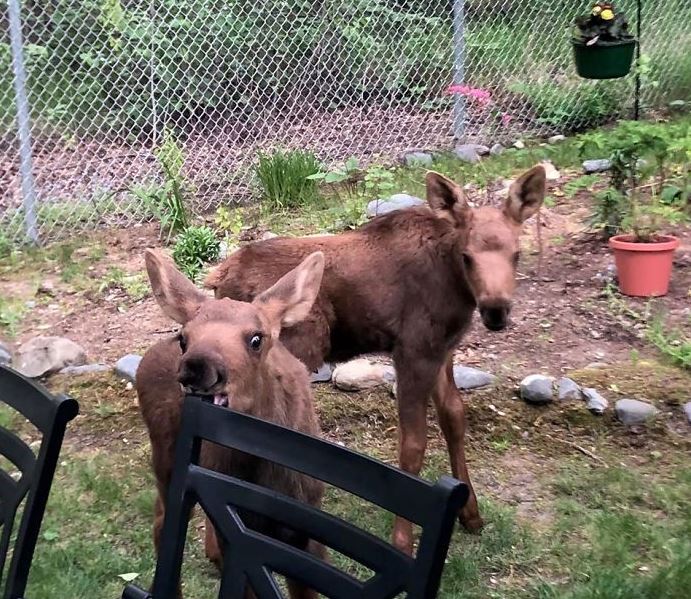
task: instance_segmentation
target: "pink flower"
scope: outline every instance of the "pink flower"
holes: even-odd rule
[[[512,115],[511,115],[507,113],[502,113],[501,116],[501,121],[502,125],[506,127],[510,124],[513,119]]]
[[[452,84],[447,89],[447,93],[452,94],[458,94],[466,97],[482,106],[487,106],[491,101],[491,93],[487,90],[480,88],[474,88],[468,85]]]

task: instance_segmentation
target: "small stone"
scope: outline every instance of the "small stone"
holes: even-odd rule
[[[109,371],[110,367],[104,364],[84,364],[86,365],[74,366],[70,366],[60,369],[57,374],[72,375],[78,375]]]
[[[628,426],[633,425],[643,424],[656,416],[660,412],[656,407],[649,403],[633,399],[620,399],[615,404],[615,410],[617,417],[623,424]]]
[[[525,148],[526,147],[524,142],[521,140],[516,140],[518,141],[514,142],[513,147],[520,150]]]
[[[457,388],[467,390],[483,387],[491,385],[497,378],[493,375],[478,369],[459,365],[454,365],[453,370],[454,380]]]
[[[690,425],[691,423],[691,402],[687,402],[683,407],[686,416],[689,423]]]
[[[553,390],[554,378],[547,376],[536,374],[525,377],[520,384],[520,393],[522,398],[527,402],[533,404],[545,404],[553,401]]]
[[[468,144],[459,146],[454,149],[454,155],[462,161],[470,163],[476,163],[480,161],[480,156],[475,147],[475,144]]]
[[[86,354],[82,347],[69,339],[61,337],[40,336],[34,338],[23,344],[18,348],[16,358],[16,369],[25,376],[35,378],[57,371],[67,366],[77,366],[86,363]]]
[[[549,142],[547,143],[554,145],[566,140],[566,136],[565,136],[561,134],[557,134],[557,135],[550,136],[547,141]]]
[[[587,174],[591,174],[608,171],[611,167],[611,162],[607,159],[597,159],[593,160],[587,160],[582,163],[583,170]]]
[[[602,362],[592,362],[588,364],[587,364],[585,368],[587,369],[598,370],[603,370],[608,368],[609,364]]]
[[[12,353],[9,346],[1,341],[0,342],[0,366],[4,365],[9,366],[12,362]]]
[[[558,399],[562,401],[582,400],[581,387],[574,381],[567,377],[561,377],[558,382]]]
[[[368,203],[366,213],[369,218],[387,213],[398,210],[425,204],[425,201],[418,197],[402,193],[392,195],[389,199],[385,199],[374,200]]]
[[[490,155],[495,156],[501,155],[505,150],[504,146],[503,145],[499,143],[495,143],[490,149]]]
[[[36,295],[45,295],[51,297],[55,297],[56,291],[55,284],[49,280],[44,280],[39,286],[37,290]]]
[[[602,414],[607,409],[609,404],[607,400],[594,389],[592,388],[583,387],[581,390],[584,398],[586,401],[586,408],[595,414]]]
[[[332,379],[333,368],[330,363],[323,363],[317,370],[310,373],[310,382],[314,383],[321,382],[328,382]]]
[[[332,380],[335,386],[341,390],[350,391],[355,391],[373,388],[383,385],[392,385],[396,378],[395,369],[391,366],[379,363],[374,363],[364,358],[359,358],[337,366],[333,371]]]
[[[416,151],[414,152],[410,152],[404,155],[403,160],[405,165],[410,167],[421,166],[431,166],[433,163],[433,158],[432,154],[425,152]]]
[[[554,165],[551,161],[542,161],[541,164],[545,170],[546,174],[546,179],[554,181],[560,179],[561,175]]]
[[[228,257],[229,253],[229,247],[227,242],[222,240],[219,244],[219,255],[218,253],[219,260],[224,260]]]
[[[264,241],[278,237],[278,234],[274,233],[270,231],[266,231],[261,235],[260,240]]]
[[[131,381],[135,381],[138,368],[142,358],[141,356],[134,354],[129,354],[119,359],[115,365],[115,370],[116,374],[125,378]]]

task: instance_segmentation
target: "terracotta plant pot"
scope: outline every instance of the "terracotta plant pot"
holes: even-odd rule
[[[609,240],[609,244],[614,252],[620,291],[626,295],[644,297],[662,296],[667,294],[672,271],[674,250],[679,246],[679,239],[673,236],[659,236],[658,241],[646,243],[635,242],[633,235],[616,235]]]
[[[600,43],[590,46],[579,40],[572,40],[572,44],[577,72],[583,78],[600,80],[605,79],[621,78],[627,75],[631,69],[636,43],[635,39],[614,42]]]

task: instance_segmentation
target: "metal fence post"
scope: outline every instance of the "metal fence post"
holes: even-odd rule
[[[20,148],[20,170],[24,215],[25,231],[29,240],[35,244],[39,243],[36,215],[36,195],[33,177],[31,138],[29,106],[26,90],[26,74],[24,66],[20,0],[8,0],[9,23],[17,119],[17,124]]]
[[[465,73],[465,0],[454,0],[453,5],[453,33],[454,55],[454,84],[460,84],[464,83]],[[460,141],[463,137],[465,133],[465,97],[461,94],[455,93],[454,98],[453,121],[453,130],[455,141]]]

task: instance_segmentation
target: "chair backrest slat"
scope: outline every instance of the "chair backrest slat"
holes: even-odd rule
[[[266,488],[197,466],[191,466],[189,474],[189,483],[194,489],[204,509],[207,494],[212,502],[223,509],[229,504],[241,510],[247,510],[267,517],[291,529],[299,530],[311,538],[326,544],[333,549],[373,570],[380,571],[399,571],[410,567],[413,559],[398,550],[391,551],[391,546],[381,539],[365,531],[355,528],[344,520]]]
[[[319,439],[243,414],[199,400],[188,423],[190,427],[189,434],[250,454],[311,476],[372,502],[423,527],[426,519],[431,516],[436,503],[434,496],[430,491],[433,485],[373,459],[338,445]]]
[[[21,599],[24,595],[34,551],[67,423],[78,414],[78,404],[74,399],[60,396],[54,397],[39,385],[7,367],[0,366],[0,402],[9,406],[22,415],[43,434],[37,456],[19,436],[0,426],[0,454],[16,467],[21,476],[17,481],[0,467],[0,523],[2,530],[0,541],[0,574],[2,573],[9,548],[10,535],[20,503],[26,498],[22,511],[2,594],[2,599]]]

